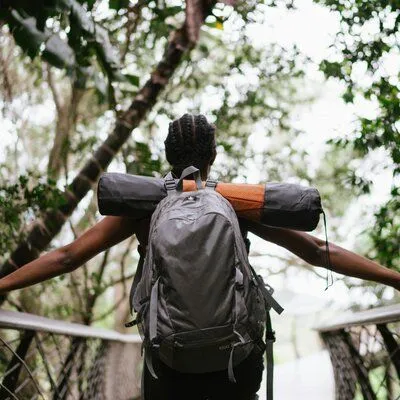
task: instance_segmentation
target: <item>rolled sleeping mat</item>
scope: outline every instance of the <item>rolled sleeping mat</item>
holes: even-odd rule
[[[242,184],[218,182],[215,190],[231,203],[238,216],[272,226],[312,232],[318,224],[320,215],[322,211],[321,201],[319,193],[316,189],[290,183]],[[119,173],[105,173],[100,178],[97,192],[99,212],[103,215],[125,216],[137,219],[151,216],[157,205],[167,194],[163,178],[159,178]],[[183,180],[183,191],[196,191],[195,182],[190,180]]]

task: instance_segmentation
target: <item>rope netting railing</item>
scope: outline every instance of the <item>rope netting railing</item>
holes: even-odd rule
[[[400,304],[392,306],[377,308],[371,310],[360,312],[331,321],[328,325],[321,326],[317,329],[330,355],[334,373],[336,400],[400,400]]]
[[[53,320],[29,314],[7,311],[0,311],[0,399],[52,399],[57,400],[66,399],[126,400],[140,399],[140,378],[142,365],[140,351],[141,343],[138,335],[125,335],[113,331]],[[337,400],[400,400],[400,304],[358,313],[331,321],[329,325],[322,326],[317,329],[330,354],[334,372]]]
[[[99,400],[140,399],[140,378],[141,372],[140,351],[141,343],[139,335],[124,335],[113,331],[76,324],[53,320],[29,314],[6,311],[0,311],[0,400],[27,399],[79,400],[94,399]]]

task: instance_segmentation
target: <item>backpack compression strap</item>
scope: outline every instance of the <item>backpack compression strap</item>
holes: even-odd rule
[[[131,288],[129,297],[130,303],[130,309],[132,313],[133,307],[132,301],[133,297],[133,296],[137,288],[139,282],[142,276],[143,267],[145,255],[146,250],[144,249],[142,245],[139,244],[137,249],[140,256],[133,282]],[[137,320],[135,319],[125,324],[125,327],[131,327],[137,324]]]
[[[266,360],[267,365],[266,374],[266,400],[273,400],[273,371],[274,367],[273,350],[273,344],[275,341],[275,333],[272,327],[270,315],[269,311],[267,312],[266,327],[266,356],[267,362]]]
[[[271,319],[269,310],[272,308],[279,314],[283,313],[283,309],[278,302],[274,299],[272,295],[273,290],[271,287],[271,291],[266,288],[264,283],[261,277],[255,272],[254,268],[250,265],[253,274],[263,295],[267,309],[265,332],[266,354],[266,361],[267,365],[266,372],[266,400],[273,400],[273,371],[274,367],[273,350],[273,344],[275,341],[275,333],[272,327]]]
[[[253,267],[250,265],[251,270],[255,279],[256,279],[258,285],[261,290],[263,296],[265,301],[268,308],[272,308],[279,314],[281,314],[284,310],[280,304],[274,299],[272,295],[273,290],[268,284],[267,286],[271,289],[271,293],[265,286],[265,284],[261,277],[257,274]]]

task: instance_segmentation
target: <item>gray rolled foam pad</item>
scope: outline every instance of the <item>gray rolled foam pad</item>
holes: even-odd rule
[[[99,211],[102,215],[125,216],[134,217],[138,219],[150,216],[155,209],[157,205],[167,194],[164,184],[164,180],[160,178],[119,173],[105,173],[100,177],[97,194]]]
[[[318,190],[314,188],[305,187],[297,184],[281,183],[267,183],[265,186],[264,204],[261,215],[261,222],[273,226],[298,230],[307,231],[311,231],[315,229],[318,224],[320,215],[322,211],[321,200]]]
[[[97,191],[99,212],[103,215],[125,216],[137,219],[150,217],[157,205],[167,194],[163,179],[159,178],[118,173],[104,173],[100,178]],[[260,215],[260,222],[271,226],[308,231],[314,230],[319,221],[319,216],[322,211],[320,195],[316,189],[289,183],[266,183],[265,189],[264,203]]]

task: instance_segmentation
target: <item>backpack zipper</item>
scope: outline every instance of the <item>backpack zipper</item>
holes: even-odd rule
[[[174,340],[173,345],[179,348],[183,349],[198,348],[207,347],[211,345],[212,345],[229,341],[230,345],[229,349],[230,348],[236,343],[241,341],[239,340],[232,340],[238,337],[233,333],[229,335],[222,338],[213,339],[207,340],[209,341],[203,340],[184,344],[178,340]]]

